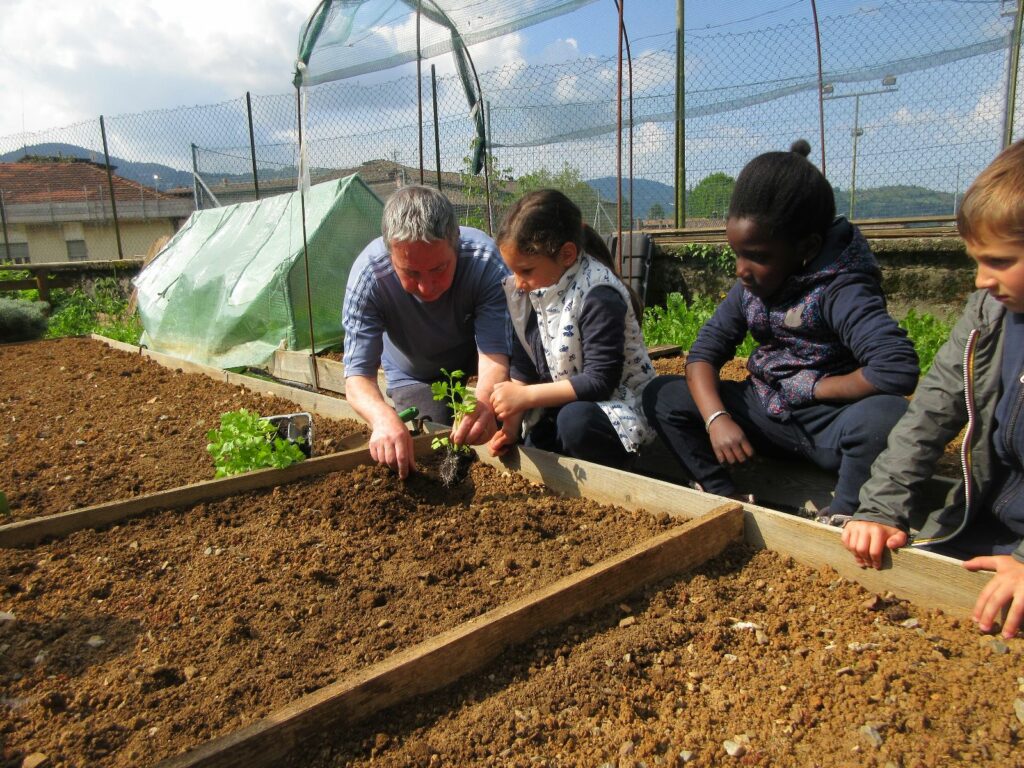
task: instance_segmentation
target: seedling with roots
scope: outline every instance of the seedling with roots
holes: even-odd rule
[[[465,375],[463,371],[457,370],[450,372],[443,368],[441,370],[445,380],[432,383],[431,388],[434,400],[444,402],[453,412],[453,430],[457,429],[462,418],[474,412],[477,404],[476,398],[461,381]],[[432,447],[435,451],[443,449],[447,452],[441,463],[440,472],[442,481],[446,487],[451,487],[462,478],[466,466],[473,453],[469,446],[456,444],[448,437],[437,437],[432,440]]]

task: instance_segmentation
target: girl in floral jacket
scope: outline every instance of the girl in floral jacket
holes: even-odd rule
[[[516,338],[511,363],[511,381],[496,385],[490,403],[503,426],[489,443],[492,454],[500,455],[523,434],[527,445],[619,468],[630,464],[639,447],[653,438],[640,408],[640,394],[654,375],[639,326],[640,309],[634,295],[616,274],[609,251],[597,233],[583,223],[580,209],[558,190],[540,190],[523,196],[508,213],[496,238],[502,257],[513,275],[503,282]]]

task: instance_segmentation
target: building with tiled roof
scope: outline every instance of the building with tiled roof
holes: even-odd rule
[[[116,260],[119,254],[113,216],[115,206],[123,256],[130,257],[145,254],[155,239],[172,234],[193,209],[192,200],[169,195],[112,173],[109,178],[106,165],[78,158],[29,157],[13,163],[0,163],[0,261],[10,260],[16,263],[47,263],[90,260]],[[114,206],[110,203],[113,188]]]

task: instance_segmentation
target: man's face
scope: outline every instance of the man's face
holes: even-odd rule
[[[457,255],[451,243],[445,240],[426,242],[390,241],[391,260],[403,289],[424,302],[433,302],[442,296],[451,286],[454,278]]]

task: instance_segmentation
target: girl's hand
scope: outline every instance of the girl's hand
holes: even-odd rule
[[[497,419],[503,422],[524,411],[531,407],[528,398],[528,386],[520,382],[510,380],[495,384],[490,400],[491,407]]]
[[[498,457],[504,455],[517,441],[516,435],[511,435],[502,428],[495,432],[488,443],[488,448],[492,456]]]
[[[875,522],[862,520],[852,520],[845,525],[842,531],[842,543],[854,556],[857,563],[861,568],[872,567],[879,570],[882,566],[883,553],[885,549],[895,550],[907,544],[907,534],[899,528]]]
[[[985,570],[995,571],[995,574],[980,593],[971,616],[983,632],[990,632],[997,616],[1004,608],[1008,608],[1002,631],[1003,638],[1015,637],[1024,620],[1024,564],[1008,555],[974,557],[962,564],[970,571]]]
[[[749,459],[754,456],[754,450],[742,429],[727,414],[714,420],[709,431],[710,441],[716,457],[719,463],[732,465],[745,463]]]

